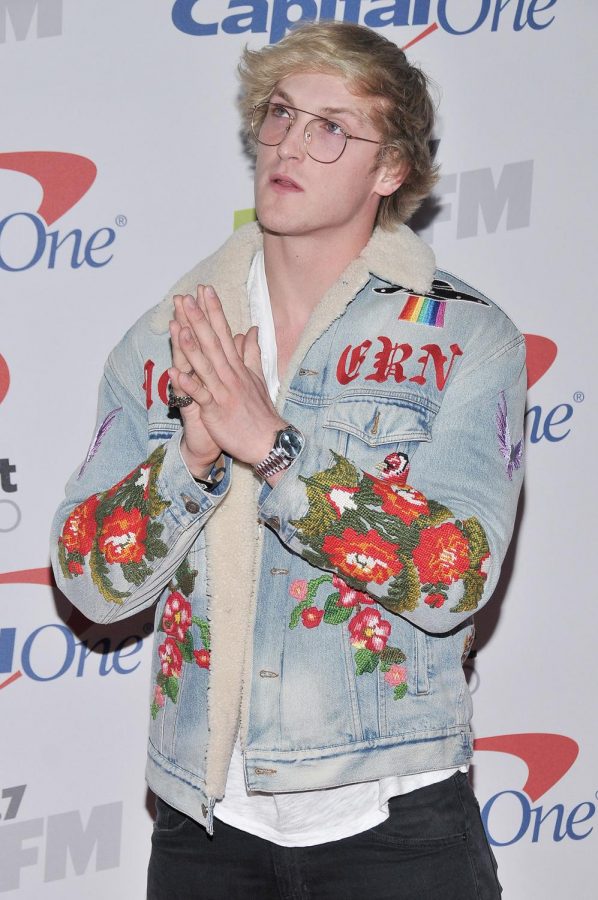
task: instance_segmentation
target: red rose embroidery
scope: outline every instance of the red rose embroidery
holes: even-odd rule
[[[183,662],[181,652],[173,639],[169,637],[165,641],[158,649],[158,652],[161,664],[161,670],[165,677],[169,677],[174,676],[179,677],[181,673],[182,663]]]
[[[145,541],[149,516],[143,516],[138,508],[128,511],[119,505],[111,515],[105,518],[99,540],[99,547],[109,564],[140,563],[145,553]]]
[[[302,611],[301,615],[304,626],[308,628],[313,628],[319,625],[325,612],[313,606]]]
[[[430,593],[425,598],[425,603],[434,608],[438,608],[442,606],[447,598],[443,594],[437,593]]]
[[[202,668],[209,669],[210,665],[210,651],[206,649],[200,650],[194,650],[193,652],[197,665]]]
[[[63,528],[61,539],[68,552],[78,551],[82,556],[87,555],[91,550],[97,529],[95,514],[99,501],[97,495],[93,495],[76,507],[67,519]]]
[[[71,560],[68,564],[68,569],[70,573],[74,575],[78,575],[83,574],[84,569],[82,565],[78,562]]]
[[[445,523],[438,527],[430,527],[422,530],[419,543],[413,552],[413,560],[417,568],[421,582],[435,584],[439,583],[448,584],[458,580],[469,567],[469,544],[467,539],[461,531],[453,523]]]
[[[348,608],[357,606],[361,604],[373,604],[373,599],[364,593],[351,588],[338,576],[334,574],[332,578],[332,584],[339,591],[339,596],[336,606]]]
[[[322,545],[322,550],[328,557],[331,563],[345,574],[362,581],[373,581],[380,585],[400,572],[404,564],[397,558],[395,546],[382,538],[375,530],[371,529],[365,535],[357,533],[354,529],[346,528],[341,539],[331,535],[327,536]]]
[[[364,648],[376,653],[380,653],[386,645],[391,629],[390,623],[382,618],[379,612],[374,609],[367,609],[359,612],[349,621],[349,629],[351,636],[351,643],[358,648]]]
[[[410,525],[418,516],[429,514],[429,509],[426,497],[415,489],[395,483],[387,483],[377,480],[373,482],[373,490],[383,500],[382,511],[399,517],[406,525]]]
[[[164,608],[162,620],[162,627],[167,634],[171,635],[177,640],[182,642],[191,623],[192,614],[191,605],[180,592],[172,592],[168,597]]]

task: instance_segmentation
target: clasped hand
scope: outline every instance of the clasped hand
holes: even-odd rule
[[[251,327],[247,333],[233,336],[218,297],[213,288],[200,285],[195,298],[190,295],[174,296],[175,318],[169,324],[173,351],[173,367],[168,370],[175,393],[189,395],[196,402],[181,409],[184,428],[181,451],[190,470],[196,477],[204,477],[221,450],[241,461],[254,465],[261,461],[272,448],[275,434],[286,425],[272,404],[264,377],[256,327]]]

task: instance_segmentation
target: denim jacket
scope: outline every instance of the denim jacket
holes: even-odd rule
[[[362,254],[354,260],[312,313],[279,392],[278,411],[306,435],[304,450],[272,490],[249,467],[225,456],[225,475],[210,494],[193,480],[180,455],[181,418],[166,406],[173,293],[194,292],[198,282],[215,285],[234,333],[250,326],[246,282],[250,263],[262,240],[258,225],[249,225],[235,233],[219,251],[182,278],[162,303],[141,317],[109,356],[100,389],[97,428],[85,460],[70,479],[53,525],[52,556],[58,586],[85,615],[98,622],[114,622],[157,602],[151,688],[147,780],[157,795],[211,829],[214,802],[223,795],[233,742],[240,729],[248,789],[269,792],[302,791],[462,765],[472,756],[471,702],[462,667],[473,640],[472,614],[490,599],[511,537],[522,476],[523,418],[526,382],[524,338],[497,305],[452,275],[436,270],[432,251],[404,225],[392,232],[376,230]]]

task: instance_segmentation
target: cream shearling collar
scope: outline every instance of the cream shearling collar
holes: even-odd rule
[[[385,231],[377,227],[362,252],[347,268],[338,281],[322,300],[321,306],[334,294],[336,286],[346,286],[350,276],[372,274],[391,283],[400,284],[419,292],[429,289],[435,269],[435,260],[433,252],[408,226],[401,224],[393,231]],[[168,322],[172,317],[172,294],[195,292],[196,285],[217,282],[228,292],[245,286],[250,264],[256,251],[263,247],[261,227],[256,223],[250,223],[237,231],[212,255],[201,262],[177,282],[162,302],[155,309],[151,321],[151,328],[154,333],[165,333],[168,329]]]

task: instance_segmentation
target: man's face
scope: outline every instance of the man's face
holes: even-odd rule
[[[330,119],[349,134],[377,141],[381,137],[365,116],[373,101],[350,92],[340,75],[307,72],[290,75],[279,81],[269,101],[288,108],[295,120],[285,138],[276,147],[258,144],[255,180],[255,200],[258,219],[265,230],[278,234],[342,238],[362,233],[366,240],[372,229],[381,195],[391,194],[402,180],[400,175],[391,173],[384,167],[374,168],[379,148],[378,144],[357,140],[348,140],[344,152],[336,162],[326,164],[316,161],[308,155],[304,141],[304,129],[308,121],[317,115]],[[308,110],[312,115],[296,111]]]

